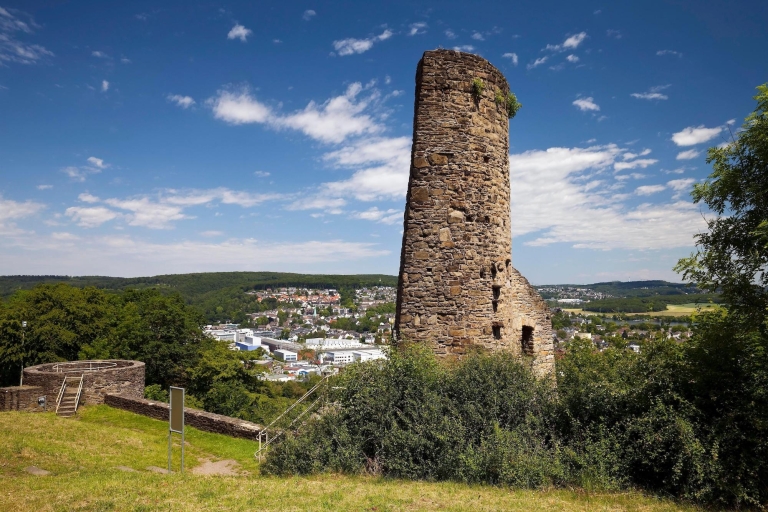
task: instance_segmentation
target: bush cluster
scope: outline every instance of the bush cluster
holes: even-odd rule
[[[673,341],[654,340],[643,345],[641,353],[613,348],[598,353],[589,342],[574,342],[556,367],[556,381],[535,379],[527,365],[509,354],[474,354],[452,365],[439,361],[428,351],[413,346],[394,351],[388,361],[351,365],[333,386],[324,411],[288,435],[269,452],[263,471],[280,475],[322,472],[369,473],[393,477],[485,483],[527,488],[574,485],[584,488],[614,489],[636,487],[697,502],[727,505],[765,505],[768,501],[768,364],[765,335],[731,324],[738,321],[719,312],[703,316],[694,338],[683,346]]]

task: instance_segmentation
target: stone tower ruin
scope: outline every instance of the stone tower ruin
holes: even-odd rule
[[[553,371],[553,341],[549,308],[524,277],[511,266],[511,233],[509,151],[509,121],[505,104],[497,99],[497,92],[506,95],[510,88],[502,73],[484,59],[475,55],[443,49],[425,52],[417,68],[413,143],[400,266],[395,331],[400,340],[428,344],[440,356],[460,356],[473,346],[530,356],[535,371],[542,376]]]

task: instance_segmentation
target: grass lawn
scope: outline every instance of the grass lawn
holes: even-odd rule
[[[502,510],[695,510],[689,507],[636,493],[604,493],[563,490],[525,491],[450,483],[415,482],[360,476],[323,475],[308,477],[277,478],[260,476],[253,456],[257,443],[187,429],[186,472],[167,475],[146,471],[148,466],[167,467],[167,423],[103,406],[83,407],[76,418],[60,418],[51,413],[0,412],[0,510],[37,511],[57,510],[130,511],[167,510],[470,510],[474,512]],[[192,474],[189,470],[205,460],[214,461],[230,459],[239,463],[240,476],[204,476]],[[50,472],[47,476],[32,475],[25,469],[33,465]],[[179,436],[175,435],[174,468],[179,469]],[[121,471],[117,466],[132,468],[134,472]]]

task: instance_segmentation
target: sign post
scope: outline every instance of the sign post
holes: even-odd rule
[[[168,448],[168,471],[171,472],[172,437],[172,433],[181,433],[181,473],[183,473],[184,467],[184,446],[185,442],[184,429],[184,407],[185,389],[171,386],[169,396],[170,396],[169,419]]]

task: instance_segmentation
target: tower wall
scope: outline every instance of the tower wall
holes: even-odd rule
[[[497,91],[506,94],[510,89],[503,75],[486,60],[474,55],[448,50],[426,51],[417,68],[413,146],[405,216],[395,329],[399,339],[429,344],[439,356],[462,355],[473,344],[491,350],[505,350],[530,355],[537,373],[550,373],[553,365],[552,335],[549,309],[537,293],[511,265],[511,241],[508,118],[505,106],[494,101]],[[480,79],[485,87],[480,95],[473,93],[473,79]]]

